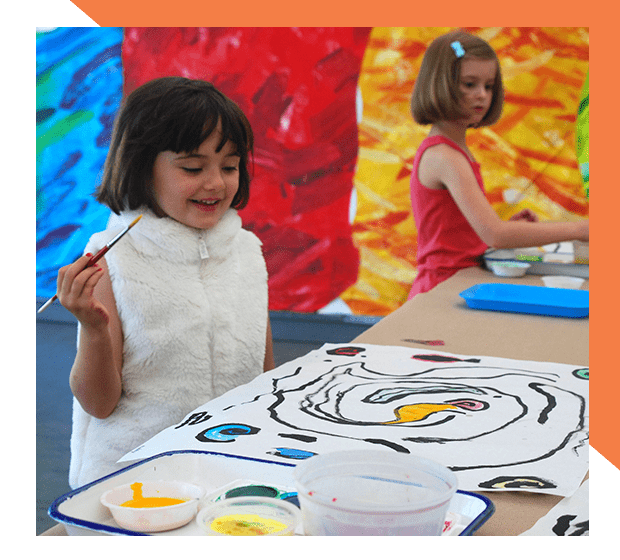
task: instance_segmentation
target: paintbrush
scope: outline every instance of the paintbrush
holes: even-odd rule
[[[142,214],[134,220],[122,231],[93,256],[89,260],[85,268],[91,267],[101,259],[112,247],[115,244],[142,218]],[[56,294],[42,305],[36,313],[40,313],[59,297]]]

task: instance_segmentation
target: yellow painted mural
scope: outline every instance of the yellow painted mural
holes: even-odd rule
[[[488,199],[501,217],[506,219],[526,206],[546,220],[575,220],[588,215],[588,203],[577,160],[575,134],[576,120],[583,87],[588,73],[589,29],[584,28],[464,28],[486,39],[498,54],[504,79],[505,100],[502,118],[492,127],[473,130],[469,133],[469,145],[481,165]],[[414,83],[426,46],[436,37],[454,28],[393,28],[373,28],[363,59],[359,82],[359,154],[354,180],[355,202],[353,236],[360,253],[359,275],[356,284],[342,293],[341,298],[355,314],[384,315],[396,309],[405,302],[416,272],[416,229],[410,205],[409,184],[413,158],[429,127],[417,125],[411,116],[410,99]]]

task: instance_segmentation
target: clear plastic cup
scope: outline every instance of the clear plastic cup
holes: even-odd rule
[[[340,451],[313,456],[297,466],[294,473],[302,515],[302,523],[305,535],[319,536],[326,535],[354,536],[367,535],[441,535],[450,502],[457,488],[457,477],[446,467],[427,459],[397,452],[379,451]]]
[[[241,497],[224,499],[202,509],[196,517],[196,521],[206,534],[212,536],[292,536],[296,530],[301,518],[299,510],[296,506],[281,499],[258,497]]]

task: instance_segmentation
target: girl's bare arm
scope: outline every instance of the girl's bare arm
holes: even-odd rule
[[[75,397],[86,412],[98,418],[105,418],[111,414],[120,399],[122,388],[121,370],[122,366],[122,331],[105,259],[101,259],[94,267],[84,268],[88,260],[87,255],[59,271],[58,286],[59,301],[76,316],[80,323],[80,332],[76,357],[70,375],[70,387]]]
[[[437,183],[448,189],[456,204],[483,242],[494,248],[506,248],[527,247],[572,240],[589,241],[589,219],[571,222],[532,222],[525,220],[517,220],[503,221],[495,212],[478,185],[470,165],[465,156],[448,146],[440,145],[428,150],[433,156],[427,160],[427,175],[436,177]]]

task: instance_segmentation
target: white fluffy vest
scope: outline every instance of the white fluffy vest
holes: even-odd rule
[[[123,394],[113,414],[105,419],[97,419],[85,413],[74,398],[69,485],[75,488],[121,468],[114,463],[126,453],[165,428],[181,421],[185,415],[206,402],[241,384],[248,382],[263,370],[268,311],[267,274],[259,238],[241,227],[241,219],[232,208],[213,229],[204,231],[187,227],[169,218],[159,218],[147,210],[142,211],[144,217],[105,255],[124,335],[123,362]],[[139,212],[125,212],[120,216],[113,215],[106,231],[94,235],[84,251],[94,253],[138,216]]]

